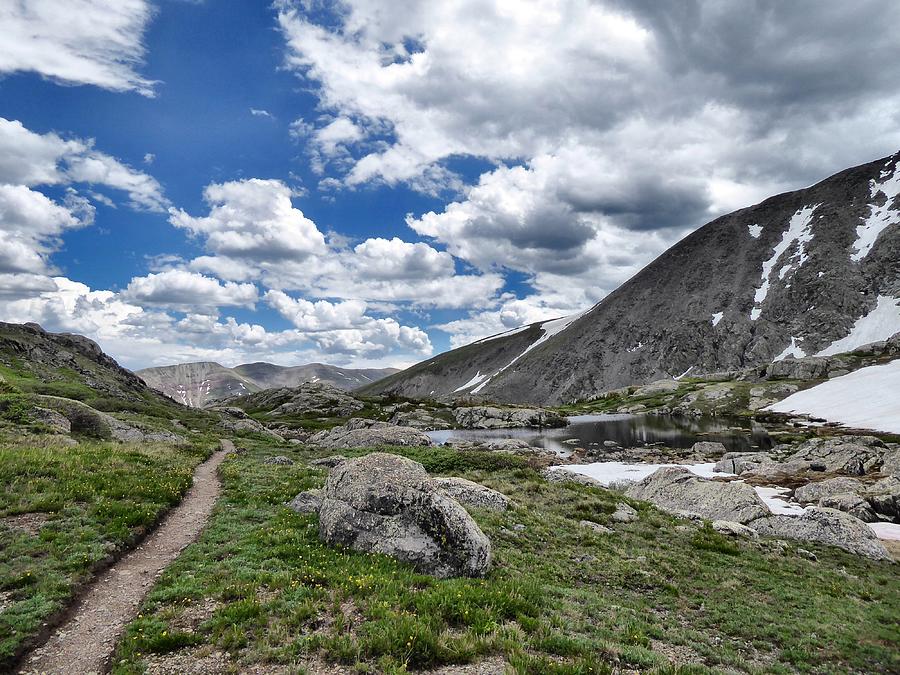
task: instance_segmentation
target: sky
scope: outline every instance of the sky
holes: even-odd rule
[[[715,217],[900,150],[900,4],[893,0],[821,1],[684,0],[673,4],[644,0],[346,0],[0,0],[0,321],[40,323],[46,330],[84,333],[130,369],[205,359],[228,365],[263,360],[290,366],[315,361],[358,367],[405,366],[479,338],[529,323],[575,313],[595,304],[676,241]]]

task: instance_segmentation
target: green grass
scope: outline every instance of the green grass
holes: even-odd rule
[[[461,475],[503,491],[518,505],[506,513],[474,512],[475,517],[494,545],[495,566],[486,579],[431,580],[386,557],[333,548],[318,542],[316,517],[295,514],[282,505],[299,491],[321,485],[326,473],[305,466],[306,451],[244,441],[250,450],[223,463],[224,494],[205,533],[168,569],[145,602],[140,617],[131,624],[115,658],[114,673],[142,673],[148,659],[184,650],[224,650],[237,668],[264,663],[283,664],[297,671],[322,659],[364,672],[397,673],[502,655],[518,673],[601,673],[627,669],[665,673],[714,672],[726,669],[747,672],[896,672],[900,667],[900,587],[896,565],[870,562],[832,549],[815,547],[817,562],[752,543],[727,539],[706,527],[677,531],[676,521],[644,504],[637,504],[641,519],[629,525],[610,524],[609,517],[621,496],[596,488],[545,483],[523,460],[507,455],[459,452],[441,448],[393,449],[422,463],[435,475]],[[664,654],[685,649],[700,665],[677,670]],[[262,464],[268,454],[289,454],[299,462],[289,467]],[[584,519],[615,527],[615,535],[599,535],[577,524]]]
[[[164,512],[179,501],[190,484],[194,467],[209,453],[209,443],[177,449],[163,444],[122,445],[110,442],[83,442],[74,447],[43,444],[38,438],[32,441],[0,442],[0,595],[0,671],[26,640],[40,630],[41,625],[68,604],[79,585],[85,581],[98,564],[131,545],[138,535],[157,522]],[[47,519],[36,535],[4,525],[4,518],[23,514],[40,514]]]

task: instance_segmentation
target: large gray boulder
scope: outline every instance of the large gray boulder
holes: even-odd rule
[[[797,516],[774,515],[759,519],[752,523],[752,527],[761,535],[809,541],[838,547],[855,554],[878,560],[891,560],[890,556],[871,528],[857,518],[837,510],[827,508],[811,507],[803,515]]]
[[[817,503],[824,498],[840,494],[862,494],[865,489],[863,483],[857,479],[849,477],[834,477],[822,481],[809,483],[797,488],[794,493],[794,500],[803,503]]]
[[[739,475],[745,472],[757,469],[764,464],[772,464],[773,460],[769,454],[765,452],[753,451],[755,452],[726,452],[715,464],[714,471],[734,474]]]
[[[323,491],[319,489],[315,489],[302,492],[298,494],[289,502],[285,505],[290,509],[301,514],[309,514],[318,512],[321,507],[323,499]]]
[[[51,432],[64,435],[71,433],[71,423],[66,417],[57,411],[48,408],[36,407],[31,410],[31,417],[37,422],[49,428]]]
[[[900,523],[900,479],[893,476],[889,476],[878,481],[870,486],[867,490],[865,495],[875,512],[885,518],[894,520]]]
[[[838,510],[848,514],[864,522],[875,522],[879,519],[867,500],[858,494],[848,493],[841,493],[826,496],[820,499],[818,503],[819,506]]]
[[[671,512],[696,514],[706,519],[731,521],[744,524],[770,514],[768,509],[751,486],[741,482],[729,482],[713,481],[699,477],[682,467],[666,467],[658,470],[641,481],[626,489],[625,494],[630,498],[648,501],[662,509]]]
[[[245,411],[240,408],[232,406],[216,406],[208,409],[219,414],[221,426],[230,431],[237,432],[249,432],[264,435],[277,440],[284,440],[279,434],[269,429],[256,420],[250,417]]]
[[[390,419],[390,423],[396,425],[409,427],[425,431],[444,430],[452,428],[452,426],[449,422],[426,411],[418,408],[408,410],[403,410],[395,412]]]
[[[765,373],[766,379],[816,380],[826,378],[828,374],[829,363],[826,358],[809,357],[802,359],[786,358],[782,360],[773,362],[767,366]]]
[[[420,430],[362,418],[355,418],[350,420],[344,425],[316,433],[308,439],[307,444],[323,448],[336,449],[388,446],[429,446],[433,444],[428,435]]]
[[[331,471],[325,485],[324,496],[319,512],[319,537],[328,544],[347,546],[359,551],[386,554],[411,565],[421,572],[440,578],[459,576],[480,577],[489,570],[492,556],[490,542],[472,518],[459,503],[444,494],[419,463],[391,454],[373,453],[363,457],[346,461]]]
[[[475,482],[459,477],[433,478],[433,480],[441,492],[463,505],[498,511],[505,511],[510,507],[511,501],[506,495]]]
[[[862,475],[881,466],[887,448],[881,440],[872,436],[858,436],[847,435],[834,438],[820,438],[812,439],[804,443],[787,460],[815,463],[820,470],[845,473],[851,475]]]
[[[530,427],[536,428],[545,427],[561,427],[567,424],[565,418],[554,412],[540,408],[522,408],[486,406],[457,407],[453,411],[454,417],[460,427],[468,429],[488,429]]]

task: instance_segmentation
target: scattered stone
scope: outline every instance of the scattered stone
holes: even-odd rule
[[[542,471],[542,475],[547,482],[560,483],[572,483],[594,487],[603,487],[600,482],[590,477],[567,470],[561,467],[548,467]]]
[[[628,523],[636,521],[639,517],[637,511],[627,503],[621,502],[616,505],[616,509],[611,516],[611,520],[622,523]]]
[[[756,520],[751,526],[761,535],[780,537],[814,542],[838,547],[855,554],[878,560],[891,560],[890,556],[873,531],[864,523],[858,519],[843,512],[827,508],[811,507],[799,516],[773,515]]]
[[[510,507],[511,501],[507,496],[497,491],[464,478],[450,477],[446,478],[437,478],[433,479],[441,492],[463,505],[498,511],[505,511]]]
[[[503,408],[492,406],[473,406],[453,409],[453,415],[460,427],[468,429],[488,429],[530,427],[534,428],[553,427],[562,427],[567,425],[566,419],[554,412],[539,408]]]
[[[322,505],[323,497],[323,491],[319,489],[315,489],[302,492],[295,496],[291,501],[286,504],[288,508],[298,513],[303,514],[317,513]]]
[[[409,427],[404,427],[362,418],[355,418],[350,420],[344,425],[316,433],[308,439],[308,443],[315,446],[333,449],[388,446],[429,446],[433,444],[430,438],[420,430]]]
[[[818,560],[817,556],[812,552],[802,548],[798,548],[796,551],[798,555],[807,559],[814,562]]]
[[[266,458],[263,462],[264,464],[273,465],[285,466],[289,466],[294,464],[293,460],[285,456],[281,455],[277,455]]]
[[[739,523],[725,520],[714,520],[711,527],[717,532],[729,536],[754,539],[758,538],[757,532],[750,527]]]
[[[333,468],[338,465],[348,460],[346,456],[337,454],[339,455],[332,455],[327,457],[309,460],[308,463],[310,466],[317,467]]]
[[[591,530],[596,534],[609,534],[613,532],[613,530],[607,527],[589,520],[581,520],[579,523],[580,526]]]
[[[525,525],[520,523],[515,523],[512,527],[513,530],[518,532],[523,531],[527,528]]]
[[[667,511],[686,511],[698,514],[704,518],[727,520],[744,524],[769,514],[768,509],[750,485],[740,482],[723,482],[708,480],[695,475],[683,467],[667,467],[658,470],[626,491],[627,497],[648,501]]]
[[[319,537],[327,543],[347,546],[360,551],[387,554],[412,565],[421,572],[440,578],[456,576],[483,576],[491,565],[491,545],[488,539],[461,505],[441,492],[420,463],[398,456],[384,453],[373,453],[363,457],[346,461],[334,468],[327,479],[320,511]]]

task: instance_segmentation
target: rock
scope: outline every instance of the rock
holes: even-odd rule
[[[606,448],[619,448],[620,444],[617,442],[613,440],[604,440],[602,445]]]
[[[632,395],[634,397],[648,396],[663,393],[675,392],[681,386],[678,381],[671,379],[662,379],[650,383],[637,388]]]
[[[303,514],[317,513],[322,505],[323,497],[323,490],[314,489],[299,493],[295,498],[286,504],[288,508],[298,513]]]
[[[98,411],[79,401],[55,396],[41,395],[35,397],[44,409],[61,414],[69,423],[71,433],[102,439],[126,442],[163,442],[180,444],[186,442],[183,437],[170,431],[141,426],[126,423],[106,413]]]
[[[67,434],[71,433],[71,423],[64,415],[52,409],[40,407],[35,407],[30,413],[35,422],[42,424],[50,429],[53,433],[62,434]]]
[[[261,434],[277,440],[284,440],[279,434],[267,428],[259,422],[252,418],[242,409],[232,406],[216,406],[208,409],[219,414],[221,423],[224,428],[230,431],[237,432],[248,432]]]
[[[859,519],[864,522],[874,522],[878,520],[877,516],[870,505],[864,498],[857,494],[847,493],[839,493],[821,498],[818,503],[819,506],[839,510]]]
[[[265,389],[261,391],[227,399],[224,403],[247,409],[268,411],[271,418],[299,415],[325,417],[349,417],[365,407],[364,403],[347,392],[332,385],[322,382],[306,382],[294,387],[282,387]]]
[[[454,477],[438,478],[433,479],[439,490],[444,494],[463,505],[498,511],[505,511],[510,507],[511,501],[507,496],[495,490],[466,479]]]
[[[589,520],[582,520],[578,522],[580,526],[589,529],[597,534],[608,534],[613,533],[613,530],[607,527]]]
[[[900,479],[900,448],[893,447],[885,451],[882,460],[881,473],[885,474],[889,476],[894,476]]]
[[[818,559],[816,555],[810,551],[799,547],[796,551],[798,555],[811,561],[816,562]]]
[[[621,502],[616,505],[616,509],[611,516],[611,520],[622,523],[629,523],[638,520],[638,514],[636,510],[626,503]]]
[[[746,471],[758,469],[761,465],[774,463],[771,457],[767,452],[726,452],[715,465],[714,471],[739,475]]]
[[[444,430],[452,428],[452,425],[447,421],[425,411],[418,409],[407,411],[399,411],[393,414],[390,420],[390,424],[409,427],[425,431]]]
[[[796,460],[785,462],[777,462],[765,463],[753,468],[745,468],[741,473],[741,477],[752,477],[764,482],[773,484],[777,484],[785,480],[795,479],[800,476],[812,470],[812,462]]]
[[[722,457],[726,452],[726,448],[723,443],[717,442],[702,441],[700,442],[694,443],[691,449],[694,454],[701,458],[717,458]]]
[[[855,554],[878,560],[890,560],[891,558],[872,530],[859,519],[837,510],[812,506],[799,516],[772,515],[753,522],[752,527],[761,535],[788,538],[819,543],[838,547]]]
[[[326,543],[347,546],[360,551],[386,554],[415,567],[418,571],[440,578],[456,576],[482,577],[489,569],[491,562],[491,544],[472,518],[459,503],[443,494],[421,464],[405,458],[384,453],[373,453],[363,457],[346,461],[334,468],[327,479],[320,511],[319,537]]]
[[[714,520],[712,523],[713,530],[727,536],[757,539],[758,535],[756,531],[750,527],[736,522],[724,520]]]
[[[432,440],[423,432],[419,430],[361,418],[355,418],[350,420],[344,425],[316,433],[307,440],[308,444],[320,447],[337,449],[342,448],[377,447],[382,446],[432,446]]]
[[[547,482],[560,483],[572,483],[596,487],[603,487],[600,482],[590,477],[567,470],[561,467],[548,467],[542,471],[542,475]]]
[[[332,455],[327,457],[310,460],[308,462],[309,466],[318,467],[332,468],[342,463],[348,459],[345,455]]]
[[[854,494],[861,495],[864,491],[864,486],[859,480],[848,477],[836,477],[817,482],[812,482],[797,488],[793,496],[796,501],[803,503],[817,503],[824,498],[839,494]]]
[[[566,426],[567,422],[563,417],[554,412],[539,408],[503,408],[491,406],[474,406],[470,407],[461,407],[453,409],[453,415],[460,427],[468,429],[488,429],[530,427],[536,428],[549,427],[561,427]]]
[[[900,479],[893,476],[889,476],[878,481],[870,486],[866,491],[865,495],[869,503],[875,512],[883,517],[900,522]]]
[[[741,482],[723,482],[708,480],[695,475],[683,467],[667,467],[658,470],[626,491],[627,497],[648,501],[667,511],[685,511],[698,514],[707,519],[719,519],[745,523],[769,514],[768,509],[751,486]]]
[[[272,465],[289,466],[294,464],[293,460],[285,456],[281,455],[274,456],[268,457],[262,462],[265,464]]]
[[[786,358],[780,361],[776,361],[768,365],[765,372],[766,379],[779,379],[810,380],[823,379],[827,377],[828,369],[828,361],[824,358],[811,357],[802,359]]]
[[[881,440],[872,436],[852,436],[848,435],[835,438],[815,438],[804,443],[786,460],[822,463],[824,470],[831,472],[842,472],[852,475],[863,475],[881,465],[887,449]]]

